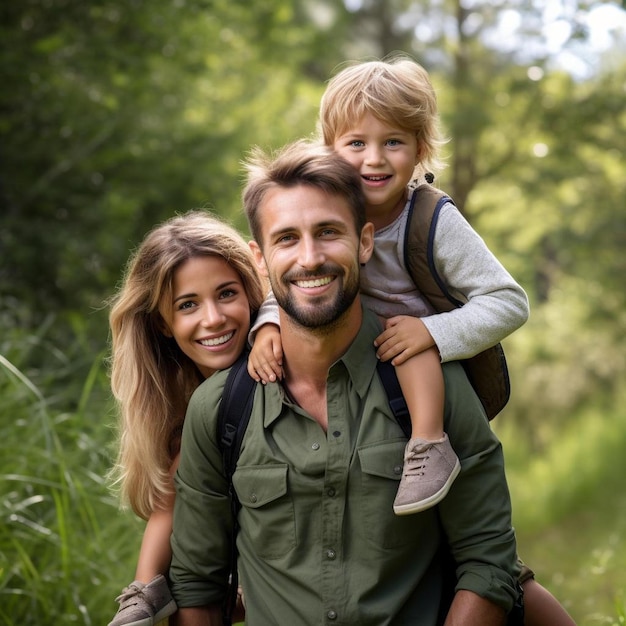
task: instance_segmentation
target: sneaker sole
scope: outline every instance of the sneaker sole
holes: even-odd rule
[[[395,514],[399,516],[417,513],[431,508],[443,500],[448,493],[454,481],[458,475],[461,469],[460,462],[457,460],[456,464],[449,477],[440,490],[428,498],[415,502],[402,505],[394,505],[393,508]]]

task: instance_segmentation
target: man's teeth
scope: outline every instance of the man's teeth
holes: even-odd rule
[[[215,346],[223,344],[230,340],[234,336],[234,331],[227,334],[217,338],[200,340],[199,343],[204,346]]]
[[[330,276],[322,278],[307,280],[296,281],[296,285],[302,288],[308,288],[319,287],[328,284],[333,280]]]

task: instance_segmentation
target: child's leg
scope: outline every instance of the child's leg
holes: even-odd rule
[[[412,436],[406,447],[403,474],[394,505],[394,512],[399,515],[414,513],[430,508],[443,499],[460,470],[460,463],[443,430],[444,382],[439,356],[436,348],[431,348],[412,357],[395,369],[410,413],[412,429]]]
[[[166,619],[176,611],[177,607],[169,589],[167,578],[171,557],[170,539],[172,531],[174,502],[175,496],[173,492],[162,508],[153,511],[146,525],[139,554],[135,580],[127,587],[123,589],[122,594],[117,599],[120,606],[115,616],[108,626],[136,626],[137,624],[154,626]],[[177,455],[169,471],[172,477],[177,467],[179,459]]]
[[[158,574],[167,574],[171,560],[170,538],[172,531],[173,510],[171,508],[154,511],[147,522],[143,537],[138,560],[135,579],[147,584]]]
[[[444,380],[439,355],[436,348],[431,348],[412,357],[402,365],[396,366],[396,372],[410,414],[412,429],[412,438],[419,438],[429,440],[437,440],[443,438]]]
[[[170,537],[172,529],[173,508],[156,510],[151,515],[144,532],[136,573],[136,578],[122,593],[118,598],[120,608],[108,626],[119,626],[141,624],[149,624],[153,626],[175,612],[177,608],[169,590],[166,577],[171,559]]]

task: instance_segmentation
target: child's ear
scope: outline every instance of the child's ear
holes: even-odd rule
[[[424,148],[418,140],[418,142],[416,148],[415,161],[415,165],[418,165],[423,159],[424,152]]]

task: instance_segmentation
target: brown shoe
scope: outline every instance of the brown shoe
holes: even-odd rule
[[[440,502],[447,494],[460,469],[460,462],[451,446],[447,436],[444,432],[443,439],[431,441],[420,439],[410,439],[405,450],[403,474],[394,503],[394,512],[398,515],[411,514],[425,510]]]

